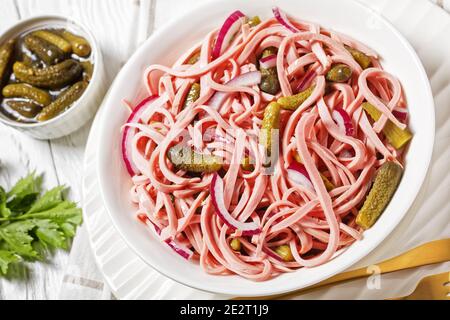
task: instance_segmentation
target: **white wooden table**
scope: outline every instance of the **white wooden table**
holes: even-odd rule
[[[90,29],[99,43],[105,59],[106,87],[108,87],[121,67],[142,41],[146,39],[154,29],[183,12],[191,6],[207,0],[37,0],[1,0],[0,21],[0,33],[19,20],[38,15],[56,14],[68,17],[80,22]],[[81,129],[69,136],[50,141],[42,141],[36,140],[3,125],[0,125],[0,185],[9,186],[22,176],[34,169],[39,173],[45,173],[44,187],[49,188],[61,183],[71,187],[69,197],[75,201],[81,201],[81,174],[84,150],[91,123],[88,123]],[[59,251],[46,262],[29,264],[27,270],[23,270],[23,281],[11,281],[0,279],[0,299],[56,299],[58,294],[68,257],[68,252]]]
[[[208,0],[1,0],[0,25],[0,33],[17,20],[44,14],[57,14],[72,18],[82,23],[92,31],[100,45],[105,59],[107,88],[123,64],[141,42],[147,38],[154,29],[187,10],[191,6]],[[8,127],[0,125],[0,185],[9,186],[22,176],[34,169],[45,174],[45,187],[52,187],[59,183],[70,186],[70,198],[76,201],[81,201],[81,174],[84,149],[90,127],[89,123],[72,135],[60,139],[49,141],[35,140]],[[0,299],[56,299],[58,294],[68,257],[68,252],[59,251],[45,263],[35,263],[28,265],[28,271],[23,269],[23,281],[10,281],[0,278]],[[432,0],[442,5],[450,9],[450,0]]]

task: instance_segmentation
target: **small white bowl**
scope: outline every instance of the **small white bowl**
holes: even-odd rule
[[[372,10],[355,1],[318,0],[314,1],[270,0],[249,1],[233,0],[218,0],[206,3],[156,31],[129,60],[117,77],[104,103],[104,117],[100,119],[100,144],[98,148],[98,172],[101,192],[105,205],[114,225],[127,243],[145,262],[161,273],[183,284],[202,290],[229,295],[242,296],[257,296],[278,294],[310,286],[347,269],[369,253],[387,237],[403,218],[417,195],[425,177],[430,162],[434,139],[434,105],[430,87],[424,68],[412,47],[392,25]],[[340,255],[323,265],[312,268],[302,268],[290,273],[283,274],[265,282],[254,282],[235,275],[231,276],[210,275],[204,272],[197,263],[186,261],[154,237],[136,218],[136,207],[132,205],[129,196],[131,180],[123,165],[120,146],[121,128],[129,114],[128,108],[117,108],[122,99],[136,102],[145,94],[142,73],[149,64],[170,64],[182,53],[213,29],[219,27],[228,14],[238,9],[250,16],[259,15],[264,18],[272,16],[271,9],[275,4],[292,16],[316,22],[321,25],[344,33],[363,42],[379,53],[384,68],[401,80],[410,112],[410,128],[415,133],[405,158],[406,164],[402,180],[392,200],[376,224],[364,233],[364,238],[354,243]]]
[[[52,139],[61,137],[70,134],[85,124],[95,113],[105,90],[104,85],[104,77],[103,60],[101,51],[91,32],[81,24],[65,17],[52,15],[50,16],[38,16],[23,20],[12,26],[1,35],[0,40],[0,44],[17,37],[28,31],[40,28],[64,28],[84,37],[85,37],[90,44],[92,49],[92,56],[94,67],[93,75],[86,90],[80,98],[67,110],[55,117],[45,122],[31,123],[20,123],[8,118],[0,112],[0,121],[5,124],[25,133],[37,139]]]

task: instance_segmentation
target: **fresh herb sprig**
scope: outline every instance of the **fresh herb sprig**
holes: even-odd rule
[[[21,179],[7,192],[0,185],[0,276],[7,274],[9,265],[23,261],[43,260],[44,256],[43,251],[38,248],[57,249],[67,249],[70,239],[74,237],[77,228],[82,222],[82,214],[81,209],[77,207],[76,203],[65,200],[63,194],[66,188],[61,185],[42,193],[42,177],[34,172]]]

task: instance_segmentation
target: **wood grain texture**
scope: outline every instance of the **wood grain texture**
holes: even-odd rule
[[[103,88],[108,88],[115,76],[129,56],[133,53],[139,43],[146,39],[153,28],[153,21],[155,2],[151,0],[110,0],[106,1],[90,0],[2,0],[2,11],[0,15],[0,33],[15,22],[32,16],[53,14],[65,16],[80,22],[93,33],[101,48],[105,64],[106,81]],[[35,140],[4,125],[0,125],[0,185],[9,186],[32,169],[45,174],[44,187],[49,188],[59,184],[70,186],[69,198],[81,202],[81,176],[84,150],[91,123],[88,123],[78,131],[68,136],[53,141],[41,141]],[[53,299],[57,297],[68,259],[68,252],[58,251],[48,262],[28,264],[26,269],[17,270],[23,280],[12,280],[0,279],[0,299]]]

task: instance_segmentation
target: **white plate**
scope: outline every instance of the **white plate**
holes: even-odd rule
[[[356,2],[327,0],[313,1],[271,1],[245,2],[234,0],[221,1],[205,4],[156,32],[132,57],[117,77],[104,104],[104,116],[100,121],[100,143],[98,147],[98,168],[100,187],[104,202],[115,226],[126,242],[145,262],[168,277],[186,285],[206,291],[239,296],[253,296],[277,294],[309,286],[346,269],[366,255],[385,239],[401,220],[417,195],[426,173],[431,155],[434,136],[434,116],[433,101],[428,81],[422,66],[414,51],[403,37],[389,23],[374,12]],[[364,239],[355,243],[344,254],[321,266],[309,269],[305,268],[261,283],[250,281],[237,276],[213,276],[204,273],[197,264],[186,262],[149,235],[148,231],[141,227],[134,215],[135,210],[128,199],[128,191],[132,183],[123,167],[120,152],[120,128],[127,116],[126,110],[120,107],[121,98],[136,101],[143,95],[142,72],[150,63],[170,63],[182,52],[223,21],[227,13],[238,8],[250,15],[270,16],[271,8],[275,3],[288,13],[340,31],[364,42],[379,53],[384,67],[399,78],[403,85],[409,105],[411,118],[411,127],[415,134],[406,158],[407,163],[404,175],[395,197],[375,226],[364,234]]]

